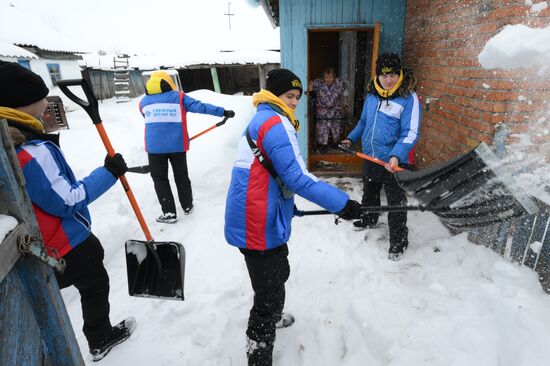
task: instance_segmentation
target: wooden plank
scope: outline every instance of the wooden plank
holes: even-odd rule
[[[535,269],[539,274],[541,285],[546,292],[550,294],[550,218],[546,224],[546,228],[544,236],[542,240],[542,245],[538,260]]]
[[[41,360],[44,358],[45,350],[43,346],[42,335],[33,314],[32,308],[23,287],[20,279],[16,272],[12,270],[0,284],[0,322],[0,360],[3,365],[42,365]]]
[[[545,234],[549,215],[547,212],[541,211],[537,216],[535,222],[533,230],[527,249],[526,257],[523,264],[530,268],[534,269],[536,265],[537,260],[540,254],[540,249],[536,252],[533,250],[532,245],[537,242],[541,244]]]
[[[43,340],[48,350],[48,354],[52,361],[52,365],[85,365],[71,324],[56,280],[51,280],[54,275],[52,269],[33,258],[29,256],[25,256],[20,258],[15,267],[25,289],[36,320],[43,336]]]
[[[525,256],[526,251],[532,232],[535,219],[535,216],[531,215],[526,215],[516,219],[515,231],[513,237],[512,241],[512,245],[510,255],[510,261],[515,262],[522,264]]]
[[[6,238],[0,244],[0,284],[6,276],[13,267],[21,255],[17,247],[17,241],[19,237],[27,233],[27,229],[25,228],[23,224],[18,224],[14,230],[10,232]]]
[[[380,34],[381,29],[381,25],[380,21],[377,21],[375,27],[374,34],[373,47],[372,54],[371,75],[376,75],[376,63],[378,56],[379,52]]]
[[[512,220],[506,220],[497,226],[496,234],[496,238],[495,244],[493,250],[502,256],[504,256],[511,228]]]

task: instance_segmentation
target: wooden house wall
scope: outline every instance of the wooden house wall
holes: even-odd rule
[[[115,96],[114,71],[110,70],[97,70],[88,68],[82,71],[82,76],[77,77],[87,79],[91,83],[95,96],[100,100],[112,98]],[[141,76],[142,70],[130,70],[130,97],[134,98],[145,93],[145,85]]]
[[[401,53],[403,44],[403,31],[406,6],[406,0],[287,0],[279,0],[279,9],[281,36],[281,67],[292,69],[301,79],[303,84],[307,86],[307,61],[308,42],[307,37],[309,29],[365,27],[374,26],[377,21],[381,22],[380,52],[394,52]],[[308,151],[307,146],[308,127],[306,123],[302,123],[303,128],[297,134],[302,153]],[[297,112],[297,118],[301,121],[306,121],[306,115],[307,103],[303,102],[298,105]]]

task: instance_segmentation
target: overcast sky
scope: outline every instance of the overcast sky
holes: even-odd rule
[[[279,29],[273,29],[263,9],[253,0],[204,0],[200,1],[188,0],[156,0],[152,2],[144,2],[129,0],[57,0],[53,1],[33,0],[7,0],[1,7],[13,7],[28,16],[37,16],[46,24],[89,48],[116,51],[146,53],[153,53],[170,48],[179,53],[205,49],[279,49]],[[230,3],[231,31],[229,27],[228,6]],[[29,26],[17,22],[12,28]],[[0,38],[10,38],[5,34],[1,34]],[[37,40],[42,36],[36,33]]]

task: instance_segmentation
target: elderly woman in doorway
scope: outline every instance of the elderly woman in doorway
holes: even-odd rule
[[[336,146],[341,137],[343,122],[347,109],[347,100],[346,102],[347,90],[346,85],[344,81],[336,77],[334,69],[331,67],[324,69],[322,77],[310,82],[307,90],[314,93],[315,97],[315,111],[317,152],[325,154],[328,150],[328,144],[330,135],[332,135],[332,141]]]

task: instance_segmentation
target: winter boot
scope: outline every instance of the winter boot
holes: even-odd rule
[[[128,339],[135,329],[137,324],[135,318],[129,317],[124,320],[112,328],[111,334],[107,338],[95,345],[90,345],[90,352],[92,356],[92,360],[95,362],[99,361],[105,357],[110,351],[113,347],[123,342]]]
[[[390,243],[390,246],[388,254],[388,258],[389,260],[398,261],[403,255],[408,246],[408,242],[406,242],[402,243],[394,244]]]
[[[372,228],[376,227],[378,225],[375,223],[371,223],[364,219],[359,219],[361,220],[354,221],[353,224],[353,230],[357,231],[361,231]]]
[[[272,366],[272,360],[273,344],[261,341],[257,341],[247,338],[247,343],[246,350],[248,361],[248,366]]]
[[[293,315],[292,314],[283,312],[282,314],[281,312],[281,318],[275,325],[276,328],[278,329],[290,327],[295,321],[295,319]]]
[[[175,213],[171,213],[169,212],[163,214],[156,219],[157,222],[164,223],[174,223],[177,221],[177,217]]]
[[[194,206],[192,205],[189,207],[187,207],[183,209],[185,215],[190,215],[192,213]]]

